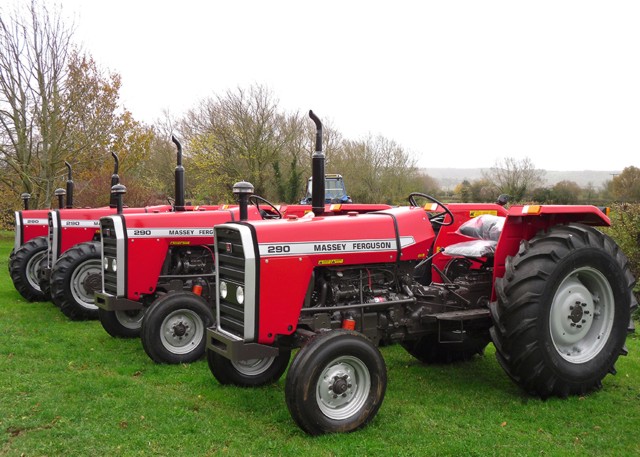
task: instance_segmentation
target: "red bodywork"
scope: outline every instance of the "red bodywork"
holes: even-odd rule
[[[15,212],[15,221],[16,219],[14,250],[16,251],[25,243],[31,240],[31,239],[43,236],[47,236],[48,232],[48,224],[47,220],[49,209],[45,210],[24,210]]]
[[[125,281],[126,286],[124,294],[117,296],[137,302],[144,296],[155,293],[162,268],[171,246],[202,246],[213,245],[213,227],[218,224],[239,220],[239,207],[226,207],[216,211],[205,211],[152,214],[126,214],[121,217],[124,227],[126,259],[117,259],[118,267],[126,270]],[[343,214],[347,212],[362,212],[389,208],[388,205],[336,205],[326,205],[327,214]],[[291,218],[301,218],[311,210],[311,205],[281,205],[277,207],[287,221]],[[255,221],[263,219],[256,206],[249,206],[247,219]],[[110,306],[99,301],[98,306]],[[268,211],[268,206],[263,207]]]
[[[278,335],[290,335],[294,333],[315,269],[319,267],[375,264],[422,260],[435,253],[432,264],[442,270],[451,257],[438,253],[438,249],[470,239],[456,232],[461,223],[481,214],[492,214],[506,217],[505,224],[495,252],[494,280],[504,275],[506,258],[516,253],[521,241],[530,239],[538,232],[552,226],[574,222],[592,225],[609,225],[610,221],[598,208],[590,206],[514,206],[508,210],[496,204],[449,204],[448,208],[456,217],[453,225],[440,227],[436,234],[423,208],[413,207],[394,208],[375,213],[336,217],[312,217],[293,220],[251,222],[258,245],[257,262],[257,280],[255,285],[247,283],[247,292],[256,294],[257,306],[255,312],[257,322],[255,342],[272,345]],[[432,274],[435,281],[441,280],[435,268]],[[427,205],[426,210],[437,211],[437,207],[431,208]]]

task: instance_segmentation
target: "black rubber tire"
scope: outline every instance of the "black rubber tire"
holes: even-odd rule
[[[29,301],[47,301],[50,297],[43,293],[38,282],[37,268],[39,267],[41,259],[47,255],[48,243],[46,237],[36,237],[24,244],[16,251],[10,264],[10,274],[14,285],[16,289],[23,297]]]
[[[138,310],[124,311],[109,311],[98,308],[98,315],[101,325],[108,334],[116,338],[136,338],[140,336],[141,332],[142,321],[145,310],[144,307]]]
[[[15,248],[12,248],[9,255],[8,263],[7,263],[9,274],[11,273],[11,267],[14,259],[15,253]]]
[[[48,255],[46,255],[39,261],[38,272],[38,283],[41,290],[43,294],[47,297],[51,298],[51,293],[50,280],[45,277],[44,273],[48,266]]]
[[[572,224],[550,228],[549,232],[539,234],[529,241],[522,241],[518,254],[507,259],[505,276],[495,282],[497,301],[490,304],[494,325],[490,330],[499,363],[510,377],[526,391],[539,397],[578,395],[600,388],[602,379],[609,373],[615,374],[614,365],[620,355],[626,355],[625,341],[627,333],[634,330],[630,312],[638,305],[632,292],[635,280],[630,272],[627,259],[612,239],[592,227]]]
[[[205,354],[206,340],[206,329],[214,323],[214,317],[210,304],[203,298],[193,293],[185,291],[175,291],[162,296],[154,301],[144,314],[140,335],[144,349],[150,358],[157,363],[175,364],[192,362],[201,358]]]
[[[59,257],[52,269],[50,282],[51,286],[51,299],[67,317],[73,320],[83,320],[98,319],[98,308],[95,304],[94,292],[101,290],[102,278],[101,243],[96,241],[92,241],[78,244],[69,249]]]
[[[286,380],[285,391],[286,402],[291,415],[297,425],[310,435],[340,432],[350,432],[364,427],[375,417],[385,396],[387,379],[385,362],[377,347],[360,333],[340,329],[320,334],[313,338],[298,352],[289,369]]]
[[[432,364],[447,364],[471,360],[476,355],[483,355],[484,350],[491,340],[488,332],[483,333],[455,332],[443,332],[439,342],[437,334],[430,334],[423,336],[417,340],[401,342],[402,347],[411,355],[423,363]]]
[[[272,358],[258,359],[254,359],[246,361],[232,362],[228,359],[210,350],[207,350],[207,360],[210,371],[219,383],[225,385],[234,385],[240,387],[257,387],[274,383],[280,379],[288,366],[290,358],[290,351],[283,348],[278,355]]]

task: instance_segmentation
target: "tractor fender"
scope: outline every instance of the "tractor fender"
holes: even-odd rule
[[[504,276],[506,259],[517,253],[521,242],[529,240],[541,231],[545,231],[554,226],[572,223],[578,223],[591,226],[610,226],[611,222],[608,216],[599,208],[589,205],[519,205],[510,207],[497,245],[494,257],[494,284],[496,279]]]

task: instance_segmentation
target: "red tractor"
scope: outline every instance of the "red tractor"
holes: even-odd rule
[[[620,355],[624,355],[626,334],[634,330],[630,312],[638,305],[632,291],[635,283],[625,256],[611,239],[593,227],[610,225],[609,218],[594,206],[512,206],[508,210],[497,204],[444,204],[425,194],[410,194],[410,205],[365,214],[325,217],[322,189],[314,189],[313,215],[283,220],[231,222],[214,227],[216,270],[216,323],[207,329],[207,360],[213,376],[222,384],[257,386],[277,381],[286,370],[293,349],[300,348],[288,370],[285,387],[285,401],[295,422],[308,434],[354,431],[370,423],[382,404],[387,384],[386,367],[377,345],[397,343],[423,363],[467,360],[493,340],[501,367],[526,391],[539,397],[578,395],[597,389]],[[313,175],[323,177],[324,159],[320,135],[316,140]],[[418,198],[430,201],[419,207]]]
[[[30,301],[42,301],[50,299],[49,291],[41,289],[38,277],[38,272],[46,262],[48,225],[47,220],[49,209],[29,210],[29,204],[30,194],[24,192],[21,196],[24,203],[24,210],[15,212],[15,239],[14,246],[10,254],[8,266],[10,275],[17,291],[26,299]],[[72,208],[74,183],[73,184],[71,165],[65,161],[68,172],[68,178],[66,184],[66,190],[61,188],[55,190],[55,194],[58,199],[59,208],[64,208],[63,198],[66,194],[66,208]]]
[[[204,355],[205,347],[204,331],[213,321],[213,306],[215,302],[215,280],[213,246],[213,226],[225,222],[242,220],[287,219],[302,217],[312,209],[310,205],[275,205],[257,196],[248,197],[253,188],[241,181],[234,186],[234,192],[241,201],[245,201],[244,214],[239,207],[225,207],[218,211],[171,214],[128,214],[105,217],[101,220],[103,263],[103,290],[94,296],[100,320],[105,330],[114,337],[141,337],[143,347],[151,359],[159,363],[184,363],[196,360]],[[373,211],[389,208],[389,205],[335,204],[325,206],[323,201],[323,212],[332,215]]]
[[[112,195],[111,206],[107,208],[51,211],[49,215],[49,244],[48,259],[49,267],[43,271],[41,284],[50,284],[52,301],[61,308],[62,312],[72,319],[93,319],[99,317],[98,307],[95,303],[94,294],[102,289],[102,253],[100,241],[100,218],[112,214],[155,214],[168,213],[183,214],[194,212],[217,210],[219,206],[206,206],[194,207],[185,205],[184,188],[184,168],[182,164],[182,146],[176,138],[171,137],[177,148],[177,165],[175,171],[175,200],[173,205],[163,205],[140,208],[122,208],[122,194],[127,190],[119,184],[112,187]],[[211,225],[206,228],[211,232]]]

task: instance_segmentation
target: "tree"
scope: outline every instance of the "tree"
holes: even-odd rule
[[[64,167],[62,139],[64,110],[63,87],[68,69],[68,60],[72,34],[62,21],[58,11],[50,11],[33,0],[22,17],[20,11],[14,11],[12,16],[0,15],[0,166],[3,170],[2,181],[19,192],[25,191],[32,194],[32,203],[39,207],[50,201],[53,193],[53,183]]]
[[[551,198],[555,204],[576,204],[579,200],[582,190],[578,184],[572,181],[567,180],[563,180],[554,185],[551,190]]]
[[[528,157],[521,160],[513,158],[506,158],[498,161],[488,172],[483,172],[483,178],[491,182],[495,187],[499,194],[505,194],[509,195],[512,202],[522,201],[527,192],[542,182],[544,175],[544,171],[536,169],[532,161]]]
[[[137,166],[148,152],[150,136],[128,111],[119,109],[119,92],[121,83],[119,75],[102,71],[91,57],[74,49],[72,38],[73,30],[62,22],[60,10],[50,10],[36,0],[32,0],[25,12],[18,10],[11,16],[0,16],[0,171],[0,181],[17,195],[25,191],[32,194],[32,207],[47,207],[51,201],[56,182],[60,184],[63,180],[65,170],[64,161],[69,161],[74,166],[74,177],[77,181],[75,196],[79,204],[94,204],[98,201],[109,202],[108,184],[112,168],[111,152],[119,153],[124,168]],[[106,183],[100,200],[95,200],[96,180]]]
[[[611,191],[615,199],[619,201],[632,202],[640,202],[640,168],[631,166],[624,168],[622,172],[611,180]]]

